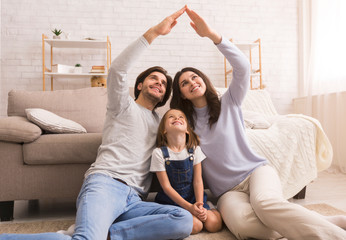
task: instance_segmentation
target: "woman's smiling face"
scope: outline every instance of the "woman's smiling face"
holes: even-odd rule
[[[187,99],[193,102],[197,99],[203,97],[206,91],[206,86],[202,78],[192,71],[187,71],[183,73],[182,74],[179,79],[179,85],[180,91],[182,95],[182,98]]]

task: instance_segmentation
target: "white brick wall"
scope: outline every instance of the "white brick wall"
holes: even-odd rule
[[[42,68],[41,37],[42,33],[52,37],[50,29],[59,28],[71,34],[69,38],[78,39],[86,37],[104,38],[109,34],[112,45],[112,58],[150,27],[181,7],[186,3],[206,19],[208,23],[228,38],[232,38],[236,41],[252,41],[261,37],[262,45],[262,59],[263,77],[266,88],[271,94],[275,105],[280,113],[288,113],[292,111],[291,99],[298,95],[298,11],[297,0],[190,0],[186,1],[178,0],[169,0],[165,1],[155,0],[59,0],[55,1],[23,0],[1,0],[1,49],[0,116],[5,116],[7,109],[7,94],[10,89],[42,90]],[[161,37],[155,41],[148,51],[140,59],[129,76],[129,81],[132,86],[137,75],[148,67],[155,65],[160,65],[164,67],[174,76],[175,72],[185,66],[194,66],[205,72],[213,81],[216,86],[224,86],[224,80],[223,57],[208,39],[199,38],[189,25],[189,18],[184,14],[170,35]],[[57,49],[54,58],[55,63],[72,64],[79,62],[88,69],[91,65],[104,64],[103,59],[107,58],[105,51],[86,49]],[[64,89],[89,87],[89,79],[56,79],[54,83],[54,89]],[[50,88],[48,77],[46,83],[46,88]],[[49,58],[49,51],[46,49],[46,58]]]

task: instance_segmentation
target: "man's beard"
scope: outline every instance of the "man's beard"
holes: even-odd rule
[[[149,91],[149,87],[145,87],[140,91],[142,91],[142,95],[147,99],[152,102],[155,106],[160,102],[161,102],[164,96],[157,96],[153,94],[152,95]]]

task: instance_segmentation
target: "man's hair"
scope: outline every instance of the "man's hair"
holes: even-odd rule
[[[189,71],[193,72],[202,78],[206,86],[206,90],[205,95],[207,101],[209,117],[209,121],[208,121],[210,128],[218,119],[220,114],[221,108],[221,104],[218,95],[209,78],[202,72],[195,68],[191,67],[187,67],[178,72],[177,72],[174,78],[173,87],[173,94],[172,99],[170,105],[171,108],[175,108],[179,109],[183,111],[187,117],[192,128],[195,129],[195,121],[194,117],[196,113],[191,101],[183,98],[180,90],[179,81],[180,76],[185,72]]]
[[[168,75],[166,70],[163,68],[159,66],[156,66],[152,67],[139,74],[139,76],[137,77],[134,89],[134,93],[135,99],[136,101],[141,91],[137,89],[137,88],[139,84],[144,82],[145,78],[149,76],[152,72],[159,72],[163,74],[166,78],[167,82],[166,91],[164,96],[161,102],[157,103],[155,107],[154,108],[160,107],[165,105],[165,104],[171,95],[172,89],[172,77]]]
[[[193,130],[190,125],[186,116],[181,110],[177,109],[170,109],[165,113],[160,122],[157,135],[156,144],[157,147],[167,146],[168,145],[167,138],[165,132],[165,123],[167,119],[168,113],[172,110],[176,110],[181,111],[183,115],[187,124],[187,128],[186,139],[186,148],[188,149],[192,148],[195,149],[200,143],[199,137],[198,136]]]

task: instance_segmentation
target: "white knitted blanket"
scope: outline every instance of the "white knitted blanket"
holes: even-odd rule
[[[284,195],[287,199],[292,197],[300,191],[304,186],[308,185],[311,181],[317,177],[317,171],[322,171],[330,166],[332,159],[332,148],[328,139],[324,133],[318,121],[309,117],[300,115],[288,115],[277,117],[272,125],[267,129],[245,129],[251,146],[258,154],[264,156],[277,171],[281,181]]]
[[[316,119],[303,115],[294,114],[284,115],[279,115],[276,110],[273,104],[269,94],[266,90],[249,90],[242,104],[243,115],[246,126],[250,126],[253,128],[246,128],[246,132],[251,146],[259,155],[264,156],[277,171],[281,181],[284,195],[287,199],[292,197],[317,177],[317,172],[327,169],[331,165],[333,153],[331,145],[320,124]],[[226,88],[218,88],[217,91],[222,95],[226,90]],[[269,123],[269,128],[262,128]]]

